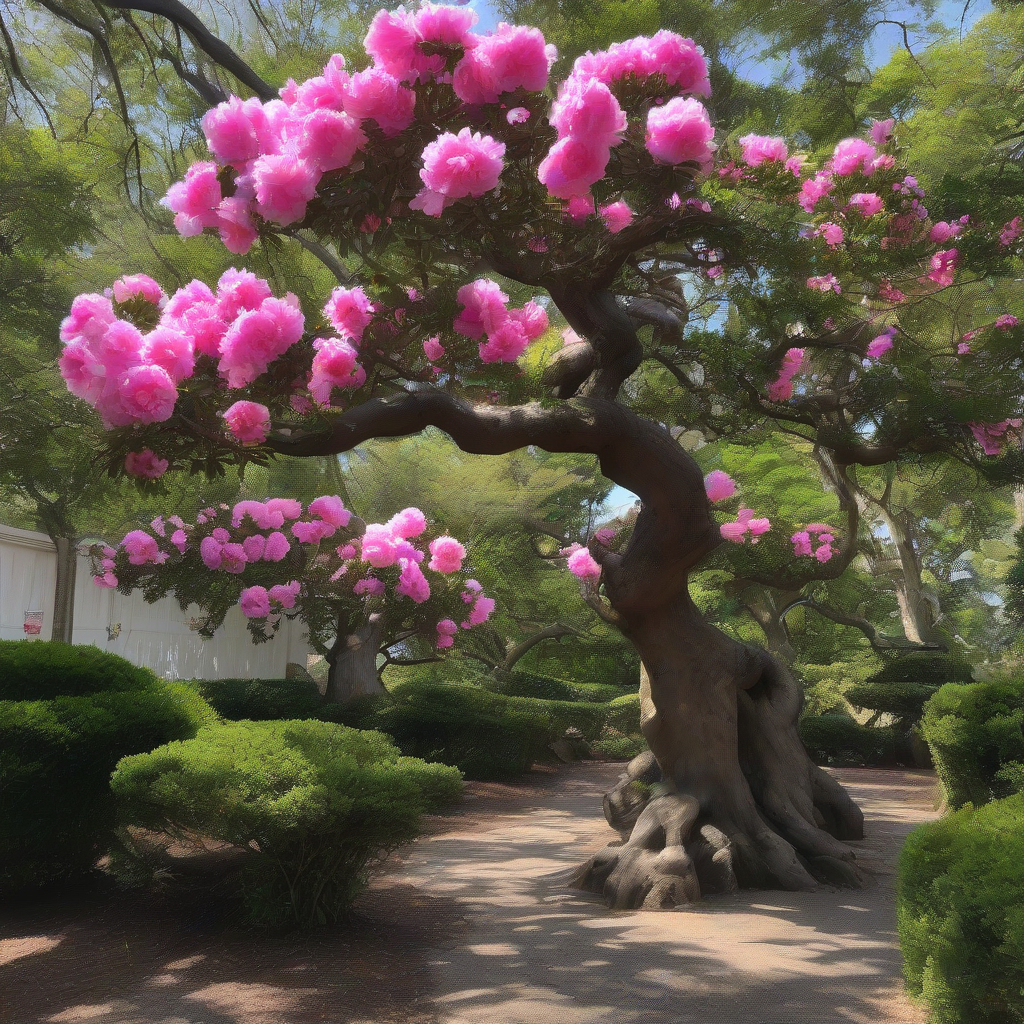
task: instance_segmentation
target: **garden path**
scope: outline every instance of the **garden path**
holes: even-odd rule
[[[428,819],[428,834],[407,849],[359,900],[355,916],[343,925],[302,935],[264,937],[227,926],[211,901],[119,893],[107,886],[0,912],[0,1020],[7,1024],[395,1024],[799,1024],[920,1024],[926,1015],[903,995],[893,904],[895,858],[909,829],[935,816],[935,781],[932,773],[845,769],[836,772],[865,810],[869,835],[857,846],[861,860],[879,873],[867,890],[802,893],[750,892],[707,900],[692,911],[612,913],[557,886],[545,875],[572,866],[615,836],[601,816],[601,794],[613,784],[623,766],[590,762],[539,769],[518,784],[469,783],[467,800],[449,814]]]

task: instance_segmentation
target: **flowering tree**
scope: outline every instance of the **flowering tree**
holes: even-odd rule
[[[383,524],[366,524],[353,516],[337,496],[320,496],[304,507],[295,499],[246,500],[203,509],[191,524],[174,515],[154,519],[147,529],[131,530],[116,547],[95,545],[93,552],[96,585],[129,591],[139,588],[149,602],[172,593],[184,610],[197,604],[204,616],[199,635],[211,637],[233,605],[239,605],[256,644],[271,638],[284,618],[302,618],[311,642],[328,660],[327,700],[338,702],[382,692],[376,662],[380,649],[425,642],[437,651],[453,647],[457,633],[485,623],[496,605],[476,580],[460,578],[466,548],[454,538],[443,534],[425,542],[426,516],[417,508],[406,508]]]
[[[1021,251],[1021,219],[996,208],[934,223],[899,159],[890,124],[873,125],[871,139],[844,139],[816,170],[779,140],[748,136],[735,147],[715,143],[705,61],[691,41],[665,31],[581,57],[557,90],[547,80],[554,55],[537,29],[504,25],[478,36],[472,11],[426,3],[413,12],[381,12],[365,37],[371,66],[351,72],[334,56],[319,77],[282,87],[279,98],[229,99],[203,119],[211,158],[195,163],[165,199],[182,234],[216,232],[238,254],[280,227],[300,225],[335,245],[354,276],[308,316],[246,271],[229,271],[214,288],[194,281],[167,299],[150,279],[120,281],[110,296],[80,296],[64,326],[62,368],[70,389],[95,406],[107,426],[114,465],[145,448],[173,466],[209,469],[282,453],[308,457],[350,450],[368,438],[406,436],[433,424],[469,453],[496,454],[524,447],[596,454],[604,475],[640,496],[643,504],[629,538],[592,537],[572,562],[603,614],[626,634],[642,658],[643,729],[670,790],[645,806],[625,847],[611,847],[584,868],[580,880],[619,906],[668,906],[739,884],[804,888],[819,878],[856,880],[853,852],[842,840],[862,836],[862,815],[840,786],[809,760],[796,732],[800,690],[786,668],[764,652],[728,638],[704,620],[688,595],[687,578],[722,541],[776,552],[788,565],[844,546],[803,523],[807,539],[781,540],[757,510],[738,511],[723,531],[712,516],[702,472],[664,427],[637,414],[633,376],[649,356],[698,363],[725,416],[740,405],[798,425],[827,449],[841,483],[844,469],[932,451],[1013,471],[1013,455],[989,456],[1020,428],[1020,327],[975,305],[982,333],[951,344],[920,311],[938,290],[1013,269]],[[686,329],[686,277],[721,286],[736,314],[717,328]],[[537,379],[516,363],[557,311],[574,333]]]

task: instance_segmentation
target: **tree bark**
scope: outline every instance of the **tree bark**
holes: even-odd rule
[[[763,587],[749,588],[742,596],[742,604],[758,624],[764,634],[768,651],[788,664],[793,664],[796,660],[797,655],[792,643],[780,606],[783,610],[799,597],[799,591],[781,592],[777,599],[774,593]]]
[[[432,424],[447,433],[463,451],[494,455],[533,445],[551,452],[595,452],[603,475],[640,496],[642,506],[626,549],[614,553],[593,541],[590,552],[602,567],[601,592],[591,592],[641,655],[641,726],[664,778],[648,806],[643,806],[626,846],[612,846],[582,866],[575,879],[579,886],[602,893],[612,906],[669,906],[692,901],[703,891],[736,885],[808,889],[818,880],[855,884],[861,879],[852,850],[840,840],[861,838],[864,818],[840,785],[810,760],[796,730],[803,693],[786,667],[767,653],[729,638],[705,620],[688,596],[688,574],[722,541],[709,509],[701,470],[665,429],[602,397],[577,398],[549,408],[536,404],[515,407],[477,406],[439,390],[368,401],[339,415],[326,434],[275,436],[273,444],[284,453],[310,455],[349,450],[371,436],[405,436]],[[606,380],[618,370],[606,364],[596,372]]]
[[[329,667],[325,698],[329,702],[343,704],[365,696],[381,695],[386,692],[380,679],[376,665],[377,656],[380,650],[383,628],[383,614],[373,611],[355,631],[348,633],[343,632],[344,627],[340,622],[338,637],[327,658]]]
[[[56,550],[56,580],[53,613],[52,640],[68,643],[73,643],[73,622],[77,567],[77,543],[74,538],[62,537],[53,537]]]

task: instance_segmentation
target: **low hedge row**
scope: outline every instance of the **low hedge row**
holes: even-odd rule
[[[250,923],[311,925],[337,919],[364,885],[369,870],[393,849],[415,838],[419,816],[456,797],[461,789],[461,774],[453,767],[402,756],[385,736],[318,721],[246,721],[205,726],[193,739],[171,743],[121,761],[109,783],[117,797],[121,824],[182,836],[198,835],[224,842],[246,852],[245,863],[235,878]],[[147,854],[136,846],[134,861],[145,863]]]
[[[316,718],[326,703],[313,680],[300,678],[256,679],[233,678],[214,680],[192,680],[187,684],[198,692],[223,719],[230,721],[248,720],[259,721]]]
[[[609,684],[577,682],[519,670],[513,670],[507,679],[493,687],[496,691],[508,696],[528,697],[549,700],[577,702],[608,703],[624,694],[622,688]]]
[[[897,886],[897,918],[908,988],[928,1001],[934,1024],[1022,1024],[1024,1018],[1024,793],[974,808],[970,805],[911,832],[900,856]]]
[[[109,846],[115,819],[115,805],[107,780],[121,757],[145,751],[172,740],[193,737],[199,728],[216,720],[213,710],[189,687],[164,681],[118,657],[91,647],[74,647],[61,643],[13,641],[0,643],[0,890],[22,890],[84,874]]]
[[[868,727],[860,724],[847,714],[832,713],[821,715],[806,715],[799,721],[799,734],[811,757],[819,764],[855,765],[893,763],[896,756],[897,735],[891,728]]]
[[[1018,786],[1024,765],[1024,680],[944,685],[926,704],[922,721],[922,730],[931,750],[935,766],[950,806],[956,809],[969,802],[977,806],[1013,792]]]

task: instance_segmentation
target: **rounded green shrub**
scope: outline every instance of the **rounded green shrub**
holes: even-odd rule
[[[892,729],[863,726],[846,714],[805,715],[799,722],[799,734],[810,755],[817,763],[845,765],[892,763],[895,757],[896,737]]]
[[[615,735],[601,738],[591,744],[592,750],[603,757],[612,760],[629,761],[648,748],[646,740],[641,736],[629,736]]]
[[[969,801],[977,806],[1013,791],[1013,781],[1001,776],[1001,769],[1011,763],[1024,761],[1024,680],[944,685],[926,704],[921,722],[923,734],[930,747],[935,767],[950,805],[956,809]]]
[[[607,725],[626,735],[639,735],[641,731],[640,722],[640,697],[638,692],[623,695],[611,701],[607,706]]]
[[[1024,1022],[1024,795],[1017,795],[976,809],[971,805],[912,831],[900,856],[897,885],[897,920],[909,990],[926,998],[935,1024],[1011,1024]]]
[[[311,925],[337,919],[365,883],[368,871],[392,850],[416,837],[420,815],[457,796],[462,786],[458,769],[403,756],[385,736],[324,722],[307,720],[221,723],[204,728],[192,739],[169,743],[148,753],[122,759],[111,779],[121,823],[174,836],[211,838],[250,852],[236,878],[249,923]]]
[[[919,719],[926,701],[937,691],[938,686],[912,682],[870,682],[850,687],[843,693],[847,701],[855,707],[890,714],[898,718]]]
[[[962,660],[947,656],[922,653],[911,653],[899,657],[887,663],[869,678],[867,682],[884,683],[913,682],[937,686],[950,682],[971,682],[973,678],[970,665]]]
[[[623,694],[621,687],[599,683],[581,683],[514,669],[509,675],[509,678],[496,686],[497,691],[508,696],[526,697],[549,700],[577,702],[608,703]]]
[[[271,720],[289,720],[316,717],[325,702],[314,681],[303,678],[261,679],[232,678],[215,680],[194,680],[189,682],[223,719],[231,721],[246,720],[260,721]]]
[[[150,670],[136,666],[125,659],[90,645],[75,645],[58,642],[13,640],[0,642],[0,701],[46,700],[56,697],[82,696],[100,692],[140,690],[158,679]]]
[[[44,642],[20,643],[28,650],[13,658],[22,674],[6,692],[28,693],[28,667],[35,656],[42,666],[40,689],[47,699],[0,700],[0,890],[27,889],[86,873],[110,844],[115,820],[113,797],[109,788],[109,775],[122,756],[145,751],[171,740],[192,737],[201,726],[216,721],[216,715],[195,691],[181,684],[167,683],[113,655],[86,650],[80,660],[68,656],[69,645],[57,644],[55,653]],[[53,695],[55,666],[61,666],[62,678],[73,695]],[[98,690],[97,664],[108,669],[112,690]],[[74,675],[75,665],[83,666],[83,680]]]

